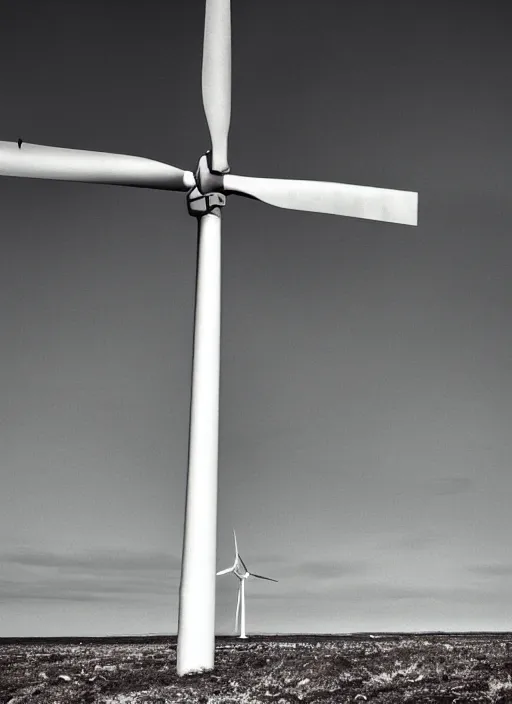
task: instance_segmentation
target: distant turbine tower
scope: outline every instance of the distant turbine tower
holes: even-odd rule
[[[245,628],[245,581],[250,577],[269,581],[278,582],[278,580],[249,572],[238,551],[236,535],[235,531],[233,530],[235,546],[235,560],[233,566],[224,570],[217,572],[217,576],[232,573],[238,578],[239,582],[238,595],[235,620],[235,631],[237,630],[239,621],[239,612],[240,614],[240,638],[247,638]]]
[[[161,162],[136,156],[52,147],[23,143],[23,149],[18,149],[16,142],[0,142],[0,175],[85,182],[187,192],[188,213],[198,219],[198,251],[192,372],[189,450],[178,627],[177,670],[179,675],[214,668],[215,583],[217,504],[221,263],[221,212],[229,195],[235,194],[259,200],[281,208],[341,215],[411,225],[417,225],[418,194],[414,192],[323,182],[275,179],[230,175],[227,157],[227,145],[231,108],[231,35],[230,0],[206,0],[202,72],[203,103],[211,138],[212,150],[200,157],[195,174]]]

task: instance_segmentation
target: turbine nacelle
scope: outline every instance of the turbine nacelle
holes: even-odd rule
[[[243,579],[247,579],[250,575],[250,573],[246,570],[240,570],[234,569],[233,572],[237,578],[241,580]]]
[[[220,209],[226,205],[226,196],[224,193],[224,186],[223,175],[215,172],[211,169],[212,159],[211,151],[207,151],[199,160],[195,175],[194,174],[195,184],[187,194],[187,205],[190,216],[201,217],[206,214],[220,215]]]

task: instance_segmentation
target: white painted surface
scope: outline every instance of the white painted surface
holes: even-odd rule
[[[142,187],[166,190],[186,191],[195,185],[195,178],[192,173],[158,161],[136,156],[56,147],[25,143],[19,148],[17,143],[4,141],[0,141],[0,176],[23,177]]]
[[[240,582],[241,598],[241,619],[240,634],[240,638],[246,638],[246,623],[245,600],[245,578],[242,578]]]
[[[179,676],[194,671],[213,668],[214,662],[215,593],[218,445],[220,350],[221,278],[221,215],[206,214],[201,218],[199,228],[198,263],[196,298],[188,473],[179,615],[177,653],[177,669]]]
[[[245,194],[267,203],[278,207],[304,211],[309,211],[346,216],[411,225],[417,225],[418,209],[418,194],[414,192],[317,181],[257,178],[225,174],[224,179],[224,187],[227,192]]]
[[[206,0],[202,72],[202,86],[203,104],[212,142],[212,171],[225,172],[229,169],[227,155],[227,145],[231,114],[231,29],[230,0]]]

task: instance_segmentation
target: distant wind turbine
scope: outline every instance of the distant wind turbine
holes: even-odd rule
[[[233,530],[235,546],[235,560],[233,566],[224,570],[217,572],[217,576],[232,573],[238,578],[239,582],[237,603],[235,619],[235,632],[238,628],[240,614],[240,638],[247,639],[245,627],[245,617],[246,613],[245,604],[245,581],[250,577],[274,582],[278,582],[278,580],[249,572],[238,551],[236,535],[235,531]]]
[[[221,213],[228,196],[235,194],[262,201],[281,208],[332,214],[410,225],[417,225],[418,193],[336,183],[249,177],[229,174],[227,149],[231,112],[231,31],[230,0],[206,0],[202,70],[202,98],[212,146],[199,160],[195,174],[161,162],[136,156],[44,146],[23,142],[23,150],[14,142],[0,142],[0,175],[106,184],[186,192],[189,215],[198,218],[198,238],[188,466],[178,624],[177,671],[179,675],[213,668],[215,645],[215,579],[217,512],[220,322],[221,310]]]

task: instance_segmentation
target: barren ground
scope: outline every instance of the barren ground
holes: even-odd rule
[[[428,635],[406,636],[301,636],[255,637],[243,642],[233,638],[217,638],[215,671],[178,678],[175,671],[176,638],[102,639],[61,639],[28,642],[0,639],[0,704],[100,704],[162,704],[183,702],[213,704],[274,702],[284,703],[409,702],[414,704],[463,702],[512,702],[512,634],[464,635]]]

